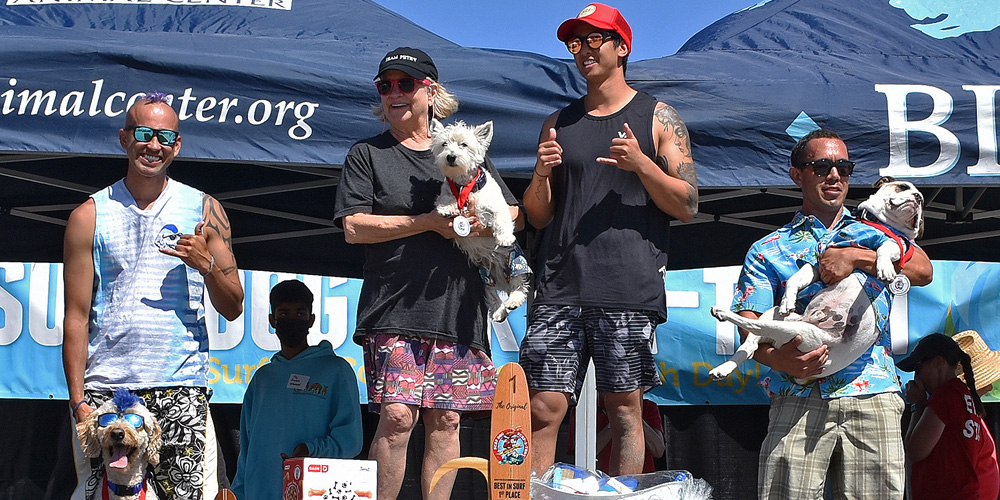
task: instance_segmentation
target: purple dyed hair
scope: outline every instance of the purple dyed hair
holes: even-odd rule
[[[151,92],[145,94],[143,101],[148,104],[156,103],[160,103],[169,104],[168,99],[168,95],[163,92]]]

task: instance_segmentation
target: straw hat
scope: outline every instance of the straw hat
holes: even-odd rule
[[[978,390],[987,386],[1000,379],[1000,351],[992,351],[989,347],[975,330],[967,330],[952,336],[953,340],[970,356],[973,373]]]

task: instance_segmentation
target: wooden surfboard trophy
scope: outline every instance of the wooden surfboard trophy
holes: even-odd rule
[[[530,451],[531,421],[528,390],[525,375],[519,364],[511,362],[503,366],[498,374],[491,418],[490,451],[488,461],[478,457],[463,457],[451,460],[439,467],[430,481],[432,490],[445,473],[462,468],[476,469],[486,478],[490,491],[490,500],[529,499],[531,470]]]

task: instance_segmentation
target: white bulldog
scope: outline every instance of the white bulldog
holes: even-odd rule
[[[785,292],[777,307],[771,308],[755,320],[741,316],[728,310],[712,307],[711,314],[721,321],[730,321],[749,333],[732,358],[708,372],[713,380],[725,378],[744,361],[752,357],[761,342],[780,346],[801,335],[800,351],[809,352],[826,343],[829,349],[828,360],[818,378],[826,377],[850,365],[878,339],[875,312],[861,281],[853,275],[818,292],[809,303],[801,315],[794,312],[797,294],[820,278],[818,266],[807,263],[787,281]],[[874,185],[879,189],[858,207],[858,220],[844,221],[834,228],[829,239],[823,242],[823,246],[859,246],[876,250],[877,278],[888,284],[896,278],[895,262],[899,262],[907,251],[902,248],[912,249],[912,240],[920,236],[923,229],[923,196],[912,183],[884,177]],[[910,241],[903,242],[900,238],[878,228],[873,224],[886,224]],[[800,384],[814,379],[795,379]]]

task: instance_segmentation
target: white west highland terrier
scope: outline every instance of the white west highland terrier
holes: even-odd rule
[[[474,127],[469,126],[461,121],[445,126],[435,119],[431,125],[433,156],[447,179],[436,202],[437,212],[445,217],[460,218],[453,223],[457,233],[463,235],[462,218],[474,214],[485,227],[492,230],[492,237],[454,238],[454,242],[468,257],[473,264],[479,266],[487,287],[487,299],[495,322],[503,322],[510,313],[526,301],[531,272],[514,236],[514,224],[500,186],[483,167],[486,153],[493,136],[493,121]]]

